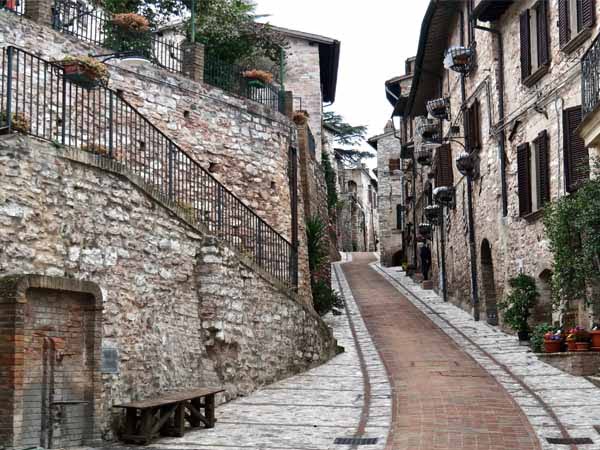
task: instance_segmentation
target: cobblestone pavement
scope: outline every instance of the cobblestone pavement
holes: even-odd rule
[[[520,346],[517,339],[484,322],[474,322],[469,314],[456,306],[445,302],[434,292],[424,290],[397,268],[383,268],[377,263],[371,263],[373,270],[386,279],[402,296],[402,301],[397,297],[396,302],[409,301],[455,343],[466,352],[498,382],[511,396],[528,418],[538,437],[543,449],[553,450],[564,449],[600,449],[600,433],[593,427],[600,425],[600,389],[582,377],[573,376],[542,362],[526,346]],[[588,438],[593,444],[551,445],[546,438]],[[483,392],[482,403],[487,402],[488,395]],[[480,408],[476,407],[477,414],[481,417]]]
[[[368,265],[374,259],[372,254],[353,254],[354,261],[341,266],[368,328],[385,363],[393,385],[394,409],[392,428],[387,448],[393,450],[483,449],[512,450],[531,450],[540,448],[535,434],[526,417],[507,391],[501,387],[499,382],[449,338],[432,319],[433,314],[425,314],[379,274]]]
[[[347,312],[339,316],[327,315],[327,320],[340,344],[346,351],[329,362],[305,373],[268,386],[248,396],[220,406],[216,412],[218,422],[213,429],[188,432],[183,438],[167,438],[159,440],[152,448],[164,450],[244,450],[249,449],[272,450],[310,450],[333,449],[345,450],[355,448],[349,445],[335,445],[334,440],[339,437],[353,437],[378,438],[378,444],[360,448],[384,450],[391,419],[391,390],[385,369],[352,299],[347,298]]]

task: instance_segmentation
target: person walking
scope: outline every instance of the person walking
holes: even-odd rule
[[[428,277],[431,264],[431,252],[426,242],[421,246],[420,255],[422,272],[424,280],[428,280]]]

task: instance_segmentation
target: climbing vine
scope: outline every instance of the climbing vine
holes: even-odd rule
[[[546,209],[544,219],[544,224],[550,248],[554,258],[553,265],[552,287],[555,307],[559,305],[566,305],[570,299],[584,299],[589,306],[594,300],[590,295],[589,284],[600,282],[600,179],[594,179],[588,181],[574,194],[560,198],[549,205]]]

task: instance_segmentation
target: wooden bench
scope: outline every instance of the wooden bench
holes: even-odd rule
[[[225,390],[217,388],[199,388],[191,390],[172,392],[157,398],[117,405],[113,406],[117,408],[122,408],[126,410],[126,428],[122,439],[127,442],[136,443],[146,445],[160,435],[165,436],[180,437],[184,435],[186,420],[193,429],[203,424],[205,428],[213,428],[215,424],[215,395]]]

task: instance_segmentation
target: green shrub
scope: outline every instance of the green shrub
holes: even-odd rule
[[[534,352],[539,353],[543,351],[544,345],[544,336],[547,332],[551,331],[552,332],[556,331],[554,327],[547,323],[542,323],[535,326],[531,335],[530,340],[531,347]]]
[[[519,274],[518,276],[510,279],[509,284],[512,289],[505,301],[498,303],[498,309],[504,313],[503,318],[505,324],[515,331],[525,332],[529,330],[528,321],[530,314],[530,309],[534,306],[539,296],[534,279],[526,274]]]
[[[311,283],[312,287],[314,308],[317,313],[322,316],[337,309],[342,309],[344,306],[344,302],[341,296],[335,291],[323,280],[319,280]]]

